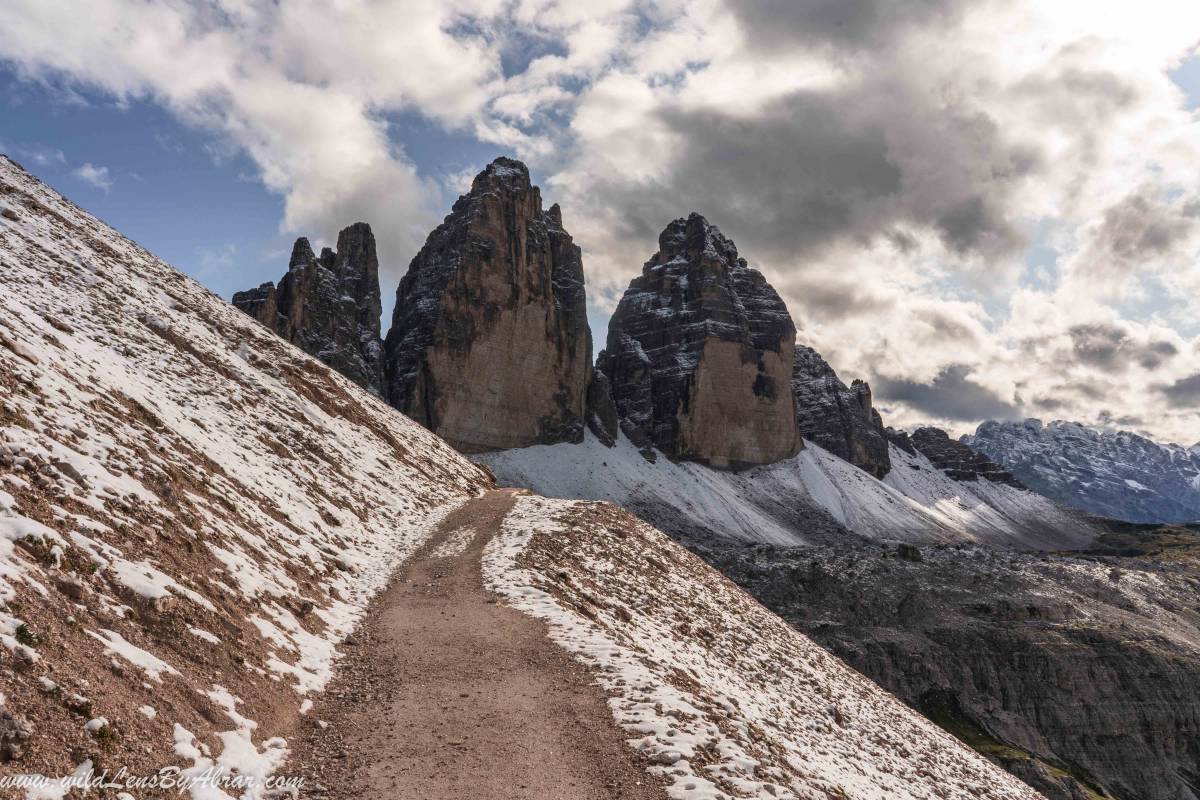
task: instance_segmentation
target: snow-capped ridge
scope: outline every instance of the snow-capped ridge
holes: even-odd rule
[[[502,485],[528,488],[547,497],[609,501],[627,508],[668,533],[686,540],[719,540],[795,545],[867,540],[924,543],[976,543],[1020,549],[1069,549],[1085,546],[1100,532],[1096,523],[1033,492],[983,479],[971,482],[954,481],[919,452],[912,454],[890,444],[891,472],[881,481],[809,441],[798,455],[776,463],[736,472],[719,471],[690,462],[673,462],[661,454],[651,464],[625,436],[609,449],[589,435],[583,443],[528,448],[478,455],[473,458],[489,467]]]
[[[1200,446],[1185,447],[1178,444],[1160,444],[1134,432],[1104,430],[1069,421],[1056,420],[1044,425],[1034,418],[1019,422],[982,422],[975,434],[962,437],[963,442],[1002,465],[1028,486],[1057,501],[1101,516],[1134,522],[1187,522],[1200,520]]]

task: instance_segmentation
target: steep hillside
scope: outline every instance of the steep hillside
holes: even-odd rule
[[[423,429],[58,196],[6,159],[0,162],[0,594],[0,790],[30,799],[73,797],[69,782],[107,773],[107,780],[168,781],[113,795],[121,800],[189,795],[195,800],[296,796],[292,789],[267,784],[300,741],[339,741],[324,719],[305,717],[332,674],[338,646],[362,647],[348,636],[399,563],[419,551],[432,558],[480,558],[462,534],[481,524],[477,505],[500,509],[485,474]],[[631,763],[648,764],[676,798],[757,797],[1030,798],[1036,796],[800,636],[663,536],[615,509],[524,497],[507,517],[484,566],[488,586],[529,614],[549,621],[551,638],[594,670],[576,688],[612,694],[602,722],[640,735]],[[467,760],[487,755],[487,742],[447,741],[438,728],[423,738]],[[440,641],[418,625],[400,644],[418,656]],[[365,766],[383,779],[408,767],[383,751]],[[497,719],[511,718],[519,709],[511,692],[498,695]],[[445,709],[421,697],[421,712],[437,726]],[[402,580],[393,586],[401,596],[431,594]],[[386,658],[367,665],[372,674],[396,669]],[[329,796],[326,789],[310,785],[301,796]],[[453,762],[439,761],[425,768],[455,770]],[[460,689],[456,703],[478,702]]]
[[[329,676],[336,643],[352,628],[367,600],[446,512],[486,486],[485,476],[439,440],[48,189],[7,159],[0,158],[0,666],[0,774],[68,775],[81,764],[150,773],[167,765],[262,776],[284,758],[288,731]]]
[[[1001,553],[981,548],[928,547],[900,552],[870,548],[727,548],[704,551],[705,558],[754,596],[838,656],[1056,800],[1096,799],[1101,791],[1121,800],[1195,800],[1200,790],[1200,697],[1194,689],[1200,673],[1200,588],[1194,553],[1200,551],[1200,537],[1176,532],[1153,549],[1170,542],[1181,555],[1183,538],[1191,539],[1192,560]]]
[[[975,800],[1038,797],[1034,791],[991,765],[802,636],[668,538],[624,512],[607,505],[523,497],[484,552],[484,577],[489,586],[518,608],[547,621],[550,637],[594,669],[616,719],[674,798],[795,798],[802,800],[893,798],[968,798]]]
[[[736,541],[791,545],[871,540],[955,543],[972,542],[1024,549],[1067,549],[1085,545],[1100,532],[1095,523],[1032,492],[984,480],[969,482],[953,480],[922,456],[890,447],[891,470],[883,482],[811,443],[791,459],[734,473],[714,470],[698,464],[671,461],[661,456],[652,464],[623,436],[609,449],[589,436],[581,445],[564,444],[480,455],[476,459],[490,468],[502,485],[524,487],[550,497],[607,500],[631,510],[647,521],[685,541]]]
[[[1188,522],[1200,520],[1200,448],[1174,444],[1162,445],[1133,433],[1099,431],[1073,422],[1055,421],[1045,426],[1037,419],[1016,423],[984,422],[973,436],[963,437],[963,441],[1009,470],[1026,485],[1059,502],[1099,515],[1134,522]]]

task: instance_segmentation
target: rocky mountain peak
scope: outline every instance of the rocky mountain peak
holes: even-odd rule
[[[1135,522],[1190,522],[1200,519],[1200,450],[1175,444],[1163,445],[1129,431],[1102,431],[1074,422],[1058,420],[1045,424],[1033,418],[1018,422],[983,422],[972,436],[963,436],[963,442],[990,457],[1035,490],[1058,501],[1098,515]]]
[[[771,463],[795,454],[801,446],[790,389],[795,329],[784,302],[761,274],[738,256],[736,246],[702,216],[696,213],[670,222],[659,237],[660,250],[645,263],[641,274],[631,282],[611,320],[606,347],[597,364],[609,381],[622,428],[637,444],[652,445],[674,459],[694,460],[722,468]]]
[[[720,230],[699,213],[693,212],[686,218],[679,218],[669,223],[659,237],[659,263],[670,263],[681,257],[690,262],[695,261],[716,269],[726,269],[733,264],[746,265],[739,257],[736,245],[722,234]]]
[[[300,237],[295,240],[289,262],[289,271],[293,269],[303,268],[317,259],[307,237]]]
[[[539,188],[530,184],[528,169],[521,162],[499,157],[475,177],[470,192],[460,197],[442,224],[431,233],[400,284],[391,328],[385,340],[387,395],[391,403],[467,453],[580,440],[587,417],[587,391],[591,376],[591,338],[587,320],[581,252],[565,229],[558,206],[543,210]]]
[[[375,394],[382,395],[382,349],[380,335],[381,304],[378,273],[379,264],[375,240],[369,224],[359,222],[345,228],[339,233],[336,250],[324,247],[319,258],[315,256],[309,240],[302,236],[294,243],[287,271],[277,286],[269,283],[233,295],[233,304],[272,330]]]
[[[537,189],[532,184],[527,166],[520,161],[502,156],[495,159],[474,178],[469,196],[476,196],[491,192],[501,192],[522,193]]]
[[[791,386],[796,400],[796,417],[800,432],[805,438],[878,478],[883,478],[891,469],[887,440],[880,414],[874,409],[869,385],[861,380],[854,380],[848,388],[820,354],[810,347],[797,345],[794,352],[794,369]]]
[[[995,483],[1005,484],[1018,488],[1026,488],[1021,482],[982,453],[961,442],[951,439],[944,430],[933,427],[921,427],[912,433],[910,439],[915,449],[927,457],[933,465],[957,481],[973,481],[983,478]]]

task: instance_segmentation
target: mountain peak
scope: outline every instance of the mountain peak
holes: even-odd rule
[[[528,191],[533,189],[528,168],[522,161],[503,156],[495,159],[477,175],[473,181],[470,194],[475,195],[498,189],[509,191]]]
[[[1132,432],[1101,430],[1076,422],[1057,420],[1043,426],[1035,420],[1020,422],[991,422],[980,425],[974,436],[963,437],[963,442],[993,459],[1035,490],[1062,503],[1099,515],[1134,522],[1187,522],[1200,518],[1200,446],[1163,445]]]

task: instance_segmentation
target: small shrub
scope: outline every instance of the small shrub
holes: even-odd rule
[[[28,647],[35,647],[39,644],[40,639],[26,623],[22,623],[15,631],[15,638],[19,643]]]

